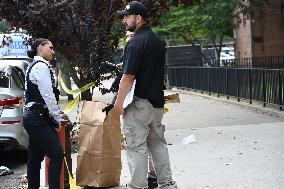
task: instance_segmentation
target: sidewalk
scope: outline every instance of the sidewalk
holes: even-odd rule
[[[233,104],[229,104],[212,99],[206,98],[200,95],[184,94],[180,94],[181,104],[168,104],[165,106],[171,110],[166,114],[163,121],[166,126],[166,134],[172,167],[173,177],[177,182],[179,189],[284,189],[284,142],[283,138],[284,134],[284,120],[278,117],[275,117],[249,110]],[[121,189],[129,182],[130,178],[125,155],[125,151],[122,151],[122,161],[121,186],[112,189]],[[196,139],[195,143],[187,144],[183,144],[183,139],[190,135],[194,135]],[[72,155],[73,167],[72,171],[75,176],[76,168],[77,153]],[[69,115],[71,120],[75,119],[76,111],[74,110]],[[43,176],[44,171],[42,168],[41,185],[44,186]],[[109,99],[109,96],[101,97],[100,100]]]

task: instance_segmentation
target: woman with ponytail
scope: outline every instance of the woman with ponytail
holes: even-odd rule
[[[49,189],[60,189],[60,174],[64,153],[59,141],[56,131],[57,130],[61,129],[60,120],[60,112],[57,104],[55,95],[53,91],[55,86],[53,74],[50,68],[50,61],[54,60],[55,54],[52,43],[47,39],[40,38],[35,40],[28,52],[28,56],[34,59],[34,61],[29,67],[26,74],[25,93],[25,106],[23,120],[23,124],[29,136],[29,144],[28,148],[29,159],[27,167],[28,189],[38,189],[40,186],[40,173],[41,163],[46,155],[50,158],[48,176],[49,180],[48,181]]]

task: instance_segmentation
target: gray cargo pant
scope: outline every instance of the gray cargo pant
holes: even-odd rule
[[[131,176],[131,182],[128,184],[128,188],[135,189],[147,188],[148,184],[147,182],[148,162],[148,149],[150,154],[151,153],[156,171],[159,188],[164,189],[175,189],[177,188],[176,184],[172,181],[172,174],[170,166],[167,144],[164,137],[165,127],[161,123],[163,115],[163,108],[154,108],[148,100],[135,97],[133,101],[125,110],[123,117],[122,133],[123,133],[126,139],[126,153]]]
[[[156,173],[155,167],[154,166],[153,159],[151,153],[148,153],[148,160],[149,166],[148,164],[149,169],[148,173],[148,177],[157,178]]]

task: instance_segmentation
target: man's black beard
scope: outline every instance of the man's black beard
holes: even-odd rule
[[[133,26],[125,29],[127,29],[127,31],[134,32],[136,30],[136,26]]]

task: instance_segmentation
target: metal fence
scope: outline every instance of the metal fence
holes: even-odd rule
[[[200,67],[178,66],[167,65],[165,69],[166,81],[169,86],[174,87],[198,90],[199,91],[204,91],[217,94],[217,96],[222,95],[229,97],[236,97],[238,100],[243,99],[248,99],[251,103],[254,101],[262,102],[265,107],[268,104],[276,105],[282,111],[284,99],[283,93],[284,87],[283,88],[284,80],[284,69],[275,69],[253,68],[243,68],[221,67]]]
[[[220,64],[219,65],[216,59],[208,59],[204,60],[203,67],[225,67],[244,68],[257,68],[276,69],[283,69],[284,67],[284,56],[271,56],[271,57],[251,58],[230,59],[224,60],[220,60]]]

